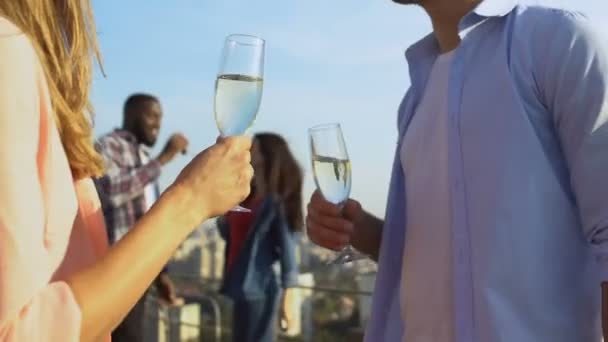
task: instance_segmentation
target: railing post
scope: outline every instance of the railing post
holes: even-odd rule
[[[171,306],[167,309],[168,313],[169,338],[168,336],[169,342],[177,342],[181,341],[181,306]]]
[[[320,292],[325,293],[330,297],[337,296],[347,296],[357,298],[359,311],[359,327],[364,328],[369,314],[369,305],[374,276],[373,274],[361,276],[356,279],[358,289],[343,289],[330,287],[316,286],[313,273],[305,273],[298,276],[298,284],[293,290],[295,295],[289,296],[290,300],[289,305],[294,314],[294,320],[284,336],[298,338],[298,341],[307,342],[314,342],[315,332],[313,294]],[[193,295],[185,297],[187,303],[200,305],[198,309],[191,308],[197,312],[192,315],[193,311],[187,310],[192,314],[184,316],[195,316],[198,312],[199,319],[195,321],[179,315],[179,310],[166,310],[168,319],[162,316],[161,320],[168,320],[169,342],[178,342],[180,337],[188,338],[180,335],[186,334],[185,330],[180,331],[180,325],[183,327],[188,326],[198,331],[189,333],[191,339],[198,333],[200,342],[210,342],[212,336],[214,341],[221,341],[223,333],[221,309],[216,297],[217,293],[203,295],[200,291],[196,291]],[[200,282],[201,288],[209,287],[214,280],[210,279],[203,279],[186,276],[181,276],[185,279],[189,279],[193,282]],[[209,322],[210,313],[214,322],[212,326],[204,323]],[[212,328],[206,330],[207,326]]]
[[[359,320],[361,327],[365,329],[368,321],[371,310],[371,295],[366,295],[360,294],[356,297],[358,297],[359,307]],[[373,292],[374,287],[375,283],[375,274],[361,274],[356,277],[358,288],[362,293],[369,293]]]
[[[189,296],[185,298],[188,305],[196,304],[198,305],[199,321],[199,329],[198,333],[199,337],[199,341],[204,341],[205,328],[204,325],[204,319],[206,312],[204,304],[208,304],[212,311],[214,327],[213,330],[214,341],[221,341],[222,336],[222,332],[221,309],[219,304],[217,300],[210,296],[202,295],[198,295],[194,296]]]

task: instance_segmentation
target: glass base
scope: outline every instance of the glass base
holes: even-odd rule
[[[328,263],[330,265],[339,265],[348,263],[368,258],[368,256],[359,252],[350,245],[346,247],[341,251],[340,251],[336,258]]]

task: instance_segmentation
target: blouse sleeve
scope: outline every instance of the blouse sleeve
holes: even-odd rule
[[[36,54],[25,35],[21,34],[0,35],[0,341],[78,341],[80,333],[81,311],[69,286],[63,282],[50,283],[51,271],[49,252],[45,246],[44,232],[47,216],[37,161],[40,127],[40,96],[38,84],[40,76]],[[15,27],[0,17],[0,34]]]

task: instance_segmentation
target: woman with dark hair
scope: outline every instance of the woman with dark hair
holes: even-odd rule
[[[231,212],[217,221],[220,231],[227,242],[222,293],[234,301],[233,331],[233,342],[269,342],[274,340],[274,319],[278,306],[280,296],[282,319],[286,318],[286,291],[281,295],[281,288],[285,290],[296,284],[298,274],[294,251],[294,232],[300,230],[303,224],[302,203],[302,173],[286,142],[281,136],[270,132],[254,135],[252,149],[252,165],[255,173],[249,197],[241,204],[252,212]],[[278,260],[280,264],[280,275],[276,274],[273,266]]]

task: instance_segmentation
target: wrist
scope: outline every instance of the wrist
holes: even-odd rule
[[[160,154],[156,159],[162,166],[166,165],[171,159],[171,157],[168,153],[164,152]]]
[[[207,210],[208,205],[200,206],[201,199],[195,197],[191,190],[179,184],[173,184],[162,194],[158,201],[160,205],[168,207],[171,212],[171,216],[174,220],[175,225],[182,229],[186,229],[186,234],[190,234],[199,224],[209,218],[209,214]]]

